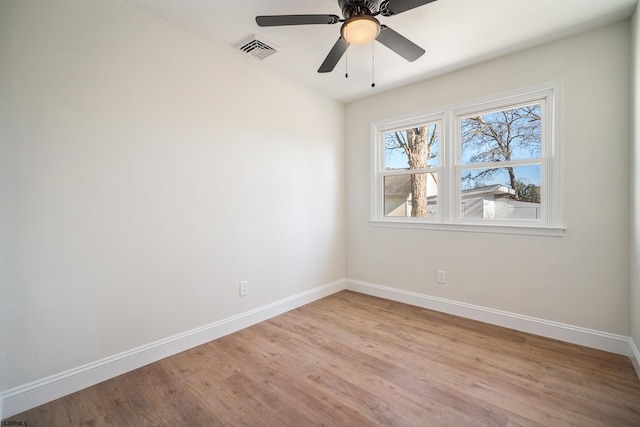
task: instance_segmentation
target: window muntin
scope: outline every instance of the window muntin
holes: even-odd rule
[[[531,234],[561,235],[563,229],[561,225],[560,164],[555,137],[558,83],[514,94],[446,108],[439,112],[372,124],[374,162],[372,182],[372,220],[374,225],[422,226],[430,228],[507,232],[521,232]],[[437,143],[432,144],[426,165],[412,162],[407,151],[391,144],[394,138],[409,136],[407,129],[425,127],[427,131],[437,130]],[[413,212],[415,200],[412,192],[406,191],[411,175],[426,175],[430,183],[426,189],[426,208]],[[396,191],[399,186],[404,186],[405,191]],[[391,196],[396,197],[392,205]]]

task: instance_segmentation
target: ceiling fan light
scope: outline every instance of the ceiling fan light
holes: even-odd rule
[[[348,19],[343,25],[341,29],[341,35],[349,44],[358,45],[366,44],[375,39],[378,35],[380,31],[380,23],[374,18],[367,15],[361,15],[359,16],[354,16]]]

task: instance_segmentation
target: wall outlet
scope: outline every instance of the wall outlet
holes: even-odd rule
[[[438,270],[437,273],[437,283],[442,284],[446,284],[446,271],[442,270]]]
[[[248,295],[248,281],[240,281],[239,288],[239,294],[240,296],[244,296]]]

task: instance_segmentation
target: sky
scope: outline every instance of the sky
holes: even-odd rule
[[[501,133],[499,140],[506,140],[507,136],[511,137],[511,160],[521,160],[530,159],[534,162],[540,157],[541,145],[541,130],[540,107],[539,103],[507,110],[487,113],[481,116],[482,122],[488,125],[481,130],[487,130],[478,137],[474,136],[464,142],[460,155],[460,164],[467,166],[461,171],[461,175],[470,174],[475,177],[483,169],[471,167],[475,163],[491,161],[488,157],[473,159],[479,154],[489,152],[499,146],[491,137],[482,138],[482,135],[490,135],[494,132]],[[529,165],[522,165],[513,167],[517,180],[528,184],[541,185],[541,163]],[[385,169],[409,169],[408,157],[402,148],[385,149]],[[463,183],[463,189],[486,185],[500,184],[510,186],[507,168],[499,168],[494,172],[485,176],[482,181]],[[430,154],[434,157],[428,160],[428,167],[439,167],[439,145],[437,141],[432,148]],[[462,130],[467,125],[473,125],[473,121],[469,117],[461,119]],[[433,123],[428,126],[430,135],[435,129],[436,125]],[[393,135],[394,131],[385,133],[385,137]],[[512,137],[518,133],[525,137]],[[501,158],[499,153],[496,158]],[[507,121],[510,126],[506,126]]]

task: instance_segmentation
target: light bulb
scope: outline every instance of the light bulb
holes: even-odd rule
[[[341,29],[342,38],[346,40],[349,44],[358,45],[363,45],[373,40],[378,36],[380,29],[380,23],[374,18],[367,15],[358,15],[350,18],[346,20]]]

